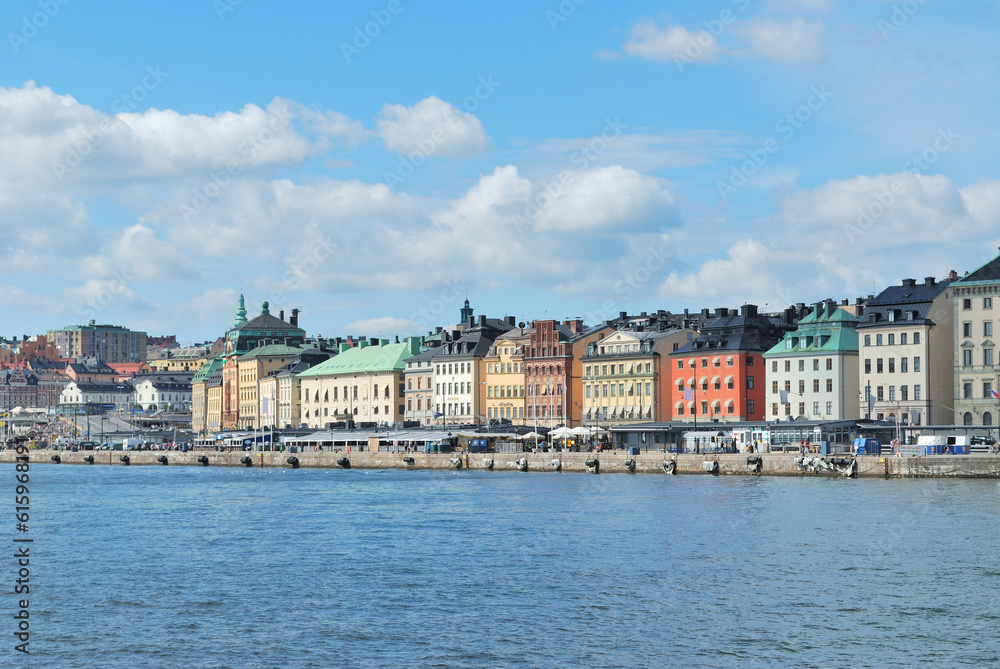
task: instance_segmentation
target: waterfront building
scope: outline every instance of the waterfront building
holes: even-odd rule
[[[53,408],[58,406],[61,394],[70,380],[66,373],[68,362],[60,360],[51,360],[43,358],[36,358],[29,361],[27,366],[36,376],[38,380],[38,407]]]
[[[209,357],[211,345],[204,344],[199,346],[168,348],[165,347],[154,349],[154,353],[147,358],[147,365],[155,371],[165,372],[196,371],[203,367]]]
[[[1000,404],[998,374],[1000,363],[995,356],[996,347],[994,329],[1000,325],[1000,302],[994,310],[994,303],[1000,296],[1000,255],[963,277],[951,282],[953,308],[954,354],[954,424],[991,426],[999,424]]]
[[[8,412],[19,407],[24,408],[38,408],[42,406],[39,402],[39,380],[35,374],[22,366],[18,367],[0,368],[0,413]]]
[[[216,372],[221,372],[223,361],[220,357],[209,360],[194,374],[191,384],[191,398],[192,430],[199,435],[205,435],[209,432],[208,417],[208,382],[211,375]],[[216,421],[216,430],[219,423]]]
[[[671,374],[668,356],[695,338],[698,332],[688,329],[659,329],[660,323],[647,320],[643,325],[633,324],[631,329],[615,331],[589,344],[580,362],[583,367],[583,419],[588,424],[618,425],[641,422],[666,422],[672,420],[671,399]]]
[[[481,314],[477,319],[470,313],[464,330],[445,333],[438,351],[433,360],[434,376],[434,412],[442,415],[436,420],[441,424],[461,424],[486,423],[485,410],[486,386],[480,364],[497,338],[514,327],[514,317],[510,316],[505,319],[491,319]]]
[[[954,314],[949,286],[954,276],[942,282],[928,276],[921,284],[912,279],[904,279],[900,285],[888,287],[868,302],[857,328],[859,339],[859,413],[866,418],[916,425],[953,424],[955,329],[953,325]]]
[[[857,398],[859,383],[857,318],[830,299],[815,304],[811,312],[799,320],[797,329],[786,333],[783,339],[764,354],[768,385],[767,412],[769,420],[854,420],[860,416]]]
[[[269,425],[273,425],[276,417],[277,385],[276,380],[267,384],[267,394],[262,393],[260,386],[270,373],[292,362],[304,350],[300,347],[281,344],[268,344],[259,346],[236,358],[236,373],[238,381],[239,412],[238,424],[241,429],[251,430],[258,429],[264,425],[260,412],[263,408],[269,416]]]
[[[92,358],[81,358],[67,364],[65,368],[65,375],[71,380],[86,383],[110,383],[118,381],[119,373],[105,362]]]
[[[484,369],[482,375],[486,387],[485,410],[486,418],[492,424],[505,424],[524,425],[526,417],[525,408],[524,348],[530,343],[530,328],[513,328],[496,339],[480,363]]]
[[[133,405],[135,387],[130,383],[94,383],[82,381],[70,381],[60,395],[59,410],[65,413],[77,413],[103,411],[115,411],[130,412]]]
[[[716,308],[715,318],[704,324],[700,335],[670,355],[671,359],[673,421],[693,422],[700,418],[703,422],[752,421],[765,420],[766,370],[763,355],[783,338],[784,333],[795,326],[793,309],[786,310],[784,317],[759,313],[756,305],[746,304],[739,309]]]
[[[222,366],[221,365],[210,372],[205,382],[206,428],[202,435],[206,436],[221,429],[222,417]]]
[[[129,381],[139,376],[149,374],[155,371],[146,363],[111,363],[108,365],[116,374],[116,381],[121,382]]]
[[[298,375],[331,358],[336,352],[326,348],[324,342],[319,344],[301,349],[296,355],[294,360],[278,369],[270,371],[265,379],[261,381],[259,394],[261,423],[263,428],[287,429],[299,426],[301,406],[301,381]]]
[[[184,381],[173,378],[158,378],[154,376],[147,376],[135,380],[134,386],[135,392],[134,404],[148,411],[160,411],[185,412],[190,410],[192,403],[192,384],[188,381]]]
[[[404,375],[406,387],[405,394],[406,403],[404,414],[404,421],[409,424],[418,423],[422,426],[430,426],[435,423],[434,414],[434,387],[433,383],[434,371],[434,358],[440,351],[439,346],[434,346],[407,359]],[[429,344],[425,337],[424,344]]]
[[[130,362],[146,362],[147,336],[145,332],[132,331],[125,327],[105,324],[99,325],[92,319],[87,325],[70,325],[58,330],[53,330],[46,333],[47,340],[53,344],[62,358],[92,358],[109,363]]]
[[[403,375],[406,360],[421,352],[420,337],[411,337],[399,344],[375,338],[370,341],[360,336],[356,341],[341,342],[338,355],[299,374],[302,394],[301,407],[301,422],[312,428],[321,428],[338,423],[356,422],[360,427],[394,423],[403,421],[405,389]]]

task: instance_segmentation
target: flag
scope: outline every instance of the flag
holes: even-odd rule
[[[684,401],[694,401],[694,390],[689,388],[684,390]]]
[[[995,398],[1000,398],[1000,394],[998,394],[998,392],[990,388],[988,392]]]
[[[789,404],[787,391],[782,389],[783,390],[779,390],[779,403],[783,405]]]
[[[547,394],[551,395],[553,386],[552,379],[550,378],[547,385]]]
[[[436,412],[433,412],[433,418],[435,418],[435,419],[443,417],[443,415],[445,414],[434,411]]]
[[[868,406],[869,412],[873,411],[875,406],[876,401],[876,397],[873,395],[869,394],[868,399]]]
[[[266,414],[269,413],[269,397],[266,396],[262,398],[262,413]]]

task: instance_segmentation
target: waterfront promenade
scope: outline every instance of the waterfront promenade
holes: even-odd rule
[[[624,451],[611,451],[598,454],[569,452],[457,454],[374,452],[308,452],[302,453],[274,452],[254,453],[241,451],[223,452],[206,450],[188,451],[74,451],[32,450],[29,454],[31,464],[56,464],[51,457],[58,456],[61,465],[91,465],[84,459],[92,456],[94,465],[128,466],[177,466],[246,467],[245,458],[249,458],[251,467],[284,468],[343,468],[342,458],[348,460],[351,469],[468,470],[519,471],[517,460],[527,462],[525,473],[588,473],[587,461],[595,458],[600,461],[599,475],[620,474],[647,474],[664,475],[664,461],[676,460],[676,473],[682,475],[714,475],[705,469],[705,462],[718,462],[718,475],[758,475],[754,467],[748,465],[748,454],[670,454],[647,452],[631,456]],[[977,454],[961,456],[943,455],[898,457],[856,456],[856,477],[896,478],[938,477],[943,478],[1000,478],[1000,455]],[[759,475],[778,476],[842,476],[834,472],[813,471],[812,467],[801,467],[801,455],[770,453],[759,455],[761,462]],[[13,463],[16,453],[10,449],[0,452],[0,463]],[[129,465],[120,461],[123,454],[129,457]],[[630,470],[626,460],[634,462],[634,472]],[[292,457],[298,464],[288,463]]]

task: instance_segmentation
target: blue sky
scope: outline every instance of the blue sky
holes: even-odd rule
[[[250,0],[186,0],[156,4],[17,1],[0,7],[4,56],[0,60],[0,301],[5,335],[32,333],[92,318],[196,342],[216,337],[228,327],[241,289],[253,313],[266,298],[274,310],[302,308],[302,323],[312,334],[412,334],[454,321],[466,294],[479,314],[600,320],[624,311],[736,306],[749,301],[775,310],[795,302],[867,295],[901,279],[968,271],[995,255],[1000,235],[1000,192],[995,153],[1000,5],[995,1],[720,0],[698,3],[577,0],[489,3],[397,1],[269,4]]]

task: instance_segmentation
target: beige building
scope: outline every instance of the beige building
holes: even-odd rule
[[[146,364],[156,372],[183,372],[200,370],[208,362],[210,346],[202,345],[203,346],[186,347],[170,349],[164,348],[156,350],[156,357],[147,357]]]
[[[302,348],[281,344],[271,344],[264,346],[260,346],[238,357],[237,362],[239,410],[239,428],[244,429],[258,429],[264,425],[260,412],[266,396],[269,411],[276,400],[276,386],[269,388],[269,394],[265,395],[260,392],[260,383],[266,378],[268,373],[294,361],[297,355],[302,352]]]
[[[509,421],[515,425],[525,425],[525,393],[524,348],[530,340],[530,330],[523,328],[514,328],[496,339],[480,363],[484,370],[482,375],[485,392],[484,404],[487,421]]]
[[[109,363],[145,362],[147,350],[147,334],[143,332],[134,332],[122,326],[98,325],[92,320],[86,325],[71,325],[60,330],[48,331],[46,335],[47,341],[53,344],[61,357],[69,359],[82,358],[92,358]]]
[[[921,284],[912,279],[904,279],[901,284],[887,288],[867,304],[857,327],[859,342],[859,412],[862,418],[892,421],[912,425],[940,425],[953,423],[955,329],[952,323],[954,314],[949,287],[950,279],[939,282],[933,277],[927,277]]]
[[[1000,391],[1000,361],[996,356],[996,328],[1000,327],[1000,267],[1000,255],[965,276],[951,283],[951,289],[954,315],[954,391],[955,424],[992,426],[999,424],[1000,400],[994,393]]]
[[[402,343],[391,343],[387,340],[376,339],[342,343],[338,355],[298,375],[301,385],[301,422],[312,428],[323,428],[329,424],[342,423],[352,420],[359,425],[390,425],[404,420],[405,406],[405,386],[403,376],[406,359],[421,352],[420,339],[412,336]]]

